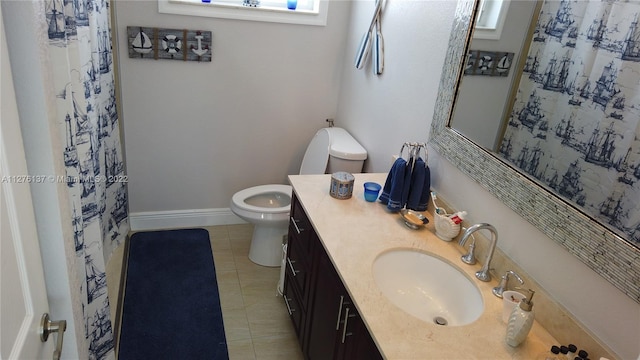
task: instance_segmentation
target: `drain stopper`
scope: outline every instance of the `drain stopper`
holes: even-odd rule
[[[448,324],[447,320],[445,318],[439,316],[435,317],[434,320],[433,320],[435,324],[445,326]]]

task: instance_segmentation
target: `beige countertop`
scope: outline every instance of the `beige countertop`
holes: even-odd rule
[[[413,230],[406,227],[399,215],[388,212],[385,206],[378,202],[366,202],[363,197],[363,183],[369,180],[384,185],[387,174],[382,173],[372,174],[355,174],[353,197],[342,201],[331,197],[329,191],[331,175],[291,175],[289,179],[300,201],[372,336],[385,358],[392,359],[537,359],[557,341],[536,322],[526,340],[516,349],[505,344],[506,325],[502,321],[502,300],[494,296],[490,290],[498,284],[495,278],[487,283],[477,280],[474,275],[481,265],[468,265],[461,262],[460,257],[463,251],[457,242],[445,242],[435,236],[432,218],[433,205],[429,205],[429,211],[424,213],[431,222],[421,230]],[[373,277],[372,264],[378,255],[388,250],[410,248],[436,254],[457,267],[473,280],[482,294],[485,310],[478,320],[468,325],[444,327],[422,321],[403,311],[390,302],[378,288]]]

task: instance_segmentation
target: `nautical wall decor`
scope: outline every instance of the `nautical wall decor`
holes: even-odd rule
[[[500,151],[502,156],[582,210],[586,214],[607,224],[614,232],[634,246],[640,247],[640,209],[637,205],[640,198],[640,30],[638,26],[640,3],[621,1],[547,1],[543,5],[535,30]]]
[[[513,61],[514,53],[508,52],[501,52],[477,50],[469,50],[468,57],[464,73],[464,75],[476,75],[499,76],[505,77],[508,76],[511,65]]]
[[[47,32],[38,37],[45,41],[48,67],[52,73],[48,76],[56,93],[55,98],[56,124],[64,149],[58,157],[64,164],[73,239],[70,248],[75,249],[75,254],[67,254],[69,264],[79,285],[72,297],[80,298],[81,309],[74,308],[74,312],[81,312],[83,327],[76,326],[77,333],[84,336],[86,344],[79,343],[80,353],[86,352],[88,359],[114,358],[113,328],[111,323],[106,278],[106,264],[114,249],[122,243],[129,230],[127,180],[124,168],[118,113],[116,109],[116,89],[113,62],[109,0],[93,1],[42,0],[33,4],[40,4],[46,27],[40,27]]]
[[[127,29],[130,58],[163,59],[168,59],[188,61],[211,62],[212,56],[212,31],[166,29],[135,26],[128,26]]]

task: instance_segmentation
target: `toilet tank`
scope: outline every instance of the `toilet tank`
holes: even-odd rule
[[[333,173],[339,171],[344,171],[352,173],[358,173],[362,172],[364,161],[367,157],[367,152],[347,131],[341,128],[333,127],[320,129],[311,141],[305,153],[299,174],[312,174]]]
[[[358,173],[362,172],[364,161],[367,157],[367,152],[345,129],[332,127],[333,128],[328,128],[331,134],[331,143],[329,151],[329,159],[326,172],[330,174],[339,171],[344,171],[352,173]]]

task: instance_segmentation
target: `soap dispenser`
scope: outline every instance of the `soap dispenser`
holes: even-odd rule
[[[509,346],[516,347],[522,343],[528,334],[534,322],[534,315],[532,298],[535,292],[529,288],[527,297],[521,300],[520,304],[514,308],[509,317],[509,320],[507,325],[506,342]]]

